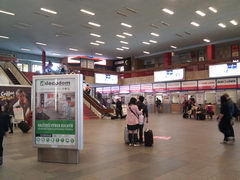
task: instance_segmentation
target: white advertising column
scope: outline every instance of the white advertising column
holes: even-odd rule
[[[75,74],[73,75],[57,75],[35,76],[33,78],[32,106],[33,114],[33,128],[34,126],[33,141],[34,147],[38,147],[38,160],[47,162],[70,163],[79,163],[79,150],[83,149],[83,90],[82,86],[83,82],[82,75]]]

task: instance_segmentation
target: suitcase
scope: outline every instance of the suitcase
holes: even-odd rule
[[[125,144],[129,144],[129,140],[128,133],[129,135],[128,130],[128,129],[129,128],[125,127],[124,132],[124,138]]]
[[[18,125],[19,129],[21,129],[23,133],[27,133],[30,129],[30,127],[27,122],[23,121],[21,121]]]
[[[144,131],[144,140],[145,146],[152,146],[153,144],[153,134],[152,130],[147,129],[147,130]]]
[[[113,120],[118,119],[118,117],[116,116],[111,116],[112,121]]]
[[[183,115],[183,119],[184,117],[185,119],[188,118],[188,113],[184,113]]]

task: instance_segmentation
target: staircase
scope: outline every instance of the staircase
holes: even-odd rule
[[[12,82],[12,83],[16,85],[20,85],[20,83],[9,69],[4,69],[5,72],[9,78]]]
[[[83,113],[84,117],[84,120],[97,119],[99,119],[99,117],[98,117],[84,104],[83,108],[84,114]]]

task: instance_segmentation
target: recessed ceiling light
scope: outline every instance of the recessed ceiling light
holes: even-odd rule
[[[100,27],[101,27],[101,25],[96,23],[90,22],[88,22],[88,24],[93,26]]]
[[[199,10],[195,11],[195,13],[201,16],[205,16],[207,15],[203,12]]]
[[[120,41],[120,43],[124,44],[128,44],[128,42],[124,41]]]
[[[209,43],[211,41],[208,39],[204,39],[202,40]]]
[[[122,51],[124,50],[121,48],[116,48],[117,50]]]
[[[222,23],[220,23],[217,25],[223,28],[226,28],[226,25]]]
[[[170,47],[174,49],[176,49],[178,47],[171,45]]]
[[[230,23],[234,25],[238,25],[238,22],[235,20],[231,20]]]
[[[9,39],[9,37],[5,36],[0,36],[0,38],[7,39]]]
[[[159,34],[155,33],[152,32],[151,35],[154,36],[159,37]]]
[[[52,23],[51,24],[51,25],[56,27],[63,28],[64,26],[60,24]]]
[[[39,42],[36,42],[36,44],[46,46],[47,44]]]
[[[208,7],[209,10],[215,13],[217,13],[218,12],[216,8],[210,7]]]
[[[166,8],[162,9],[163,12],[164,10],[164,12],[169,14],[172,15],[174,14],[174,12]]]
[[[134,36],[132,34],[125,32],[122,34],[129,36]]]
[[[115,57],[118,59],[123,59],[123,57]]]
[[[60,56],[60,54],[58,53],[52,53],[52,55]]]
[[[117,34],[116,36],[122,38],[127,38],[125,36]]]
[[[143,44],[150,45],[150,43],[146,42],[142,42]]]
[[[151,53],[147,51],[143,51],[143,53],[148,54],[149,54]]]
[[[157,43],[157,41],[153,40],[149,40],[149,42],[153,43]]]
[[[57,14],[57,12],[49,9],[44,8],[40,8],[40,10],[53,14]]]
[[[91,45],[99,46],[99,44],[98,43],[90,42]]]
[[[94,33],[90,33],[91,36],[100,37],[102,36]]]
[[[103,44],[105,44],[105,42],[101,41],[96,41],[96,43]]]
[[[78,49],[74,48],[69,48],[70,51],[80,51]]]
[[[195,22],[191,22],[191,25],[198,27],[201,25]]]
[[[21,48],[22,51],[32,51],[30,49],[26,48]]]
[[[132,26],[128,24],[124,23],[121,23],[121,25],[129,28],[132,28]]]
[[[1,13],[14,16],[16,14],[13,13],[1,10],[0,9],[0,13]]]
[[[128,49],[130,48],[124,46],[120,48],[125,49],[129,50]]]
[[[104,54],[98,53],[94,53],[97,55],[102,56]]]
[[[88,14],[93,16],[94,15],[96,14],[94,13],[84,9],[80,9],[81,12]]]

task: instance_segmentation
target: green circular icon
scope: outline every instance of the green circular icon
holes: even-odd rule
[[[45,140],[44,136],[43,138],[42,136],[41,141],[44,142]]]
[[[74,143],[74,139],[72,137],[70,141],[72,142],[70,143]]]
[[[56,142],[59,142],[59,138],[56,138]]]
[[[66,142],[69,143],[70,139],[69,141],[69,138],[66,138]]]
[[[53,138],[51,138],[51,142],[54,142],[55,139]]]
[[[49,142],[51,140],[48,138],[46,138],[46,142]]]
[[[37,136],[36,141],[38,141],[39,143],[40,139],[39,136],[38,138]]]
[[[64,138],[61,138],[61,142],[64,142]]]

